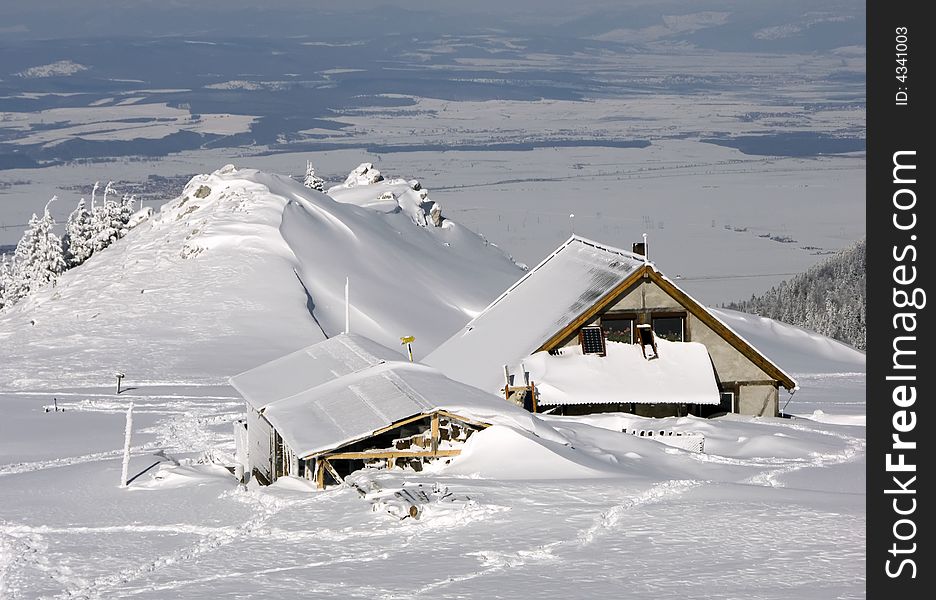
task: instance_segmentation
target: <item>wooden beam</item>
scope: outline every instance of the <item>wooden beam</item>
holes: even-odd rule
[[[463,423],[483,428],[491,427],[489,423],[485,423],[461,416],[460,415],[443,410],[440,410],[436,412],[438,414]]]
[[[432,414],[430,436],[430,448],[433,455],[436,455],[438,450],[440,434],[439,429],[439,414],[437,412]]]
[[[410,458],[442,456],[456,456],[461,453],[461,449],[448,449],[446,450],[438,450],[434,453],[430,451],[409,452],[405,451],[352,452],[340,452],[319,456],[319,460],[323,459],[334,460],[360,460],[383,459]]]
[[[420,414],[401,420],[380,429],[376,430],[360,439],[367,439],[365,438],[375,436],[419,420],[425,418],[430,415],[421,412]]]
[[[322,459],[322,461],[324,468],[339,484],[343,484],[344,480],[330,463],[327,459]]]
[[[385,433],[394,429],[425,418],[430,415],[425,413],[420,413],[420,414],[398,421],[392,424],[369,433],[358,438],[353,439],[344,444],[343,447],[356,443],[368,438]],[[299,458],[310,459],[323,454],[328,450],[317,453],[311,453]]]
[[[316,473],[315,475],[316,485],[318,489],[324,489],[325,486],[324,481],[324,461],[321,457],[316,460]]]
[[[793,389],[797,384],[776,365],[739,336],[693,299],[661,275],[651,270],[650,279],[665,292],[675,299],[697,318],[705,324],[767,374],[779,381],[788,390]]]
[[[648,271],[653,271],[649,265],[642,265],[584,312],[573,320],[539,347],[536,351],[548,351],[557,347],[583,325],[590,321],[628,289],[641,280]]]

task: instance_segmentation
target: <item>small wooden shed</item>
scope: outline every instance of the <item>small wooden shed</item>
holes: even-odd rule
[[[365,466],[406,467],[421,470],[425,462],[457,456],[469,436],[500,419],[528,425],[529,413],[505,404],[500,398],[445,377],[441,372],[422,364],[402,361],[400,355],[364,337],[353,334],[341,334],[231,378],[231,382],[247,401],[245,471],[263,485],[287,475],[314,480],[319,487],[342,481],[346,475]]]

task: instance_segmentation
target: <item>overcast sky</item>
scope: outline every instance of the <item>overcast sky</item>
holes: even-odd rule
[[[414,34],[460,34],[493,31],[519,35],[541,35],[596,38],[612,41],[631,41],[635,31],[646,31],[636,36],[694,32],[707,27],[732,27],[743,35],[774,26],[778,32],[801,34],[822,24],[836,22],[838,28],[851,27],[852,37],[863,43],[865,0],[508,0],[357,0],[351,1],[285,0],[0,0],[0,42],[68,37],[188,35],[254,37],[306,35],[323,39],[350,38],[391,33]],[[671,17],[691,17],[674,21]]]

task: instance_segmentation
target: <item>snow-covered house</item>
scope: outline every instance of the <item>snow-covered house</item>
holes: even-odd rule
[[[423,359],[454,379],[485,390],[508,395],[530,380],[527,408],[540,411],[552,409],[564,414],[621,411],[653,416],[689,414],[705,415],[723,411],[772,416],[779,413],[779,387],[795,391],[796,381],[646,260],[642,253],[621,250],[574,235],[496,299],[464,327]]]
[[[424,462],[459,455],[463,443],[472,433],[496,422],[511,422],[528,429],[535,427],[530,414],[474,387],[451,380],[438,371],[423,364],[405,362],[400,354],[359,335],[343,333],[232,377],[231,382],[247,401],[247,418],[238,437],[238,454],[248,474],[264,485],[288,474],[315,481],[319,487],[342,480],[345,475],[368,465],[421,468]]]

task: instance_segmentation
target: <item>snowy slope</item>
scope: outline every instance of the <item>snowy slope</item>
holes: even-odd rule
[[[504,253],[457,224],[447,220],[444,227],[420,227],[405,213],[370,209],[340,202],[302,186],[287,177],[227,166],[213,174],[194,177],[179,197],[165,204],[155,218],[143,223],[117,244],[63,275],[54,289],[45,290],[0,315],[0,380],[8,387],[105,385],[117,370],[127,373],[127,382],[215,382],[345,329],[344,289],[346,276],[350,280],[352,329],[385,345],[400,348],[400,336],[415,335],[414,352],[420,357],[459,327],[523,273]]]
[[[754,598],[793,600],[864,597],[865,452],[863,355],[814,334],[765,319],[719,310],[719,317],[796,377],[801,386],[787,411],[810,418],[644,418],[620,413],[583,417],[529,416],[531,424],[498,424],[472,436],[462,455],[419,472],[399,469],[358,474],[355,481],[367,494],[343,486],[316,493],[305,481],[285,478],[268,488],[240,488],[226,470],[212,463],[233,453],[231,422],[244,414],[244,402],[223,379],[343,329],[345,276],[351,277],[352,330],[399,349],[398,335],[415,334],[417,353],[429,351],[522,274],[507,256],[457,225],[422,226],[396,198],[374,203],[391,185],[414,191],[408,183],[366,182],[333,192],[342,202],[300,186],[286,177],[229,168],[193,179],[181,195],[111,248],[64,276],[58,284],[0,317],[0,598],[149,598],[286,597],[321,598],[575,598],[642,597],[666,599]],[[705,453],[694,453],[621,432],[623,428],[704,434]],[[418,518],[400,520],[386,499],[405,489],[426,494]],[[119,488],[125,411],[134,402],[130,486]],[[126,391],[116,396],[110,384],[116,368],[127,372]]]
[[[864,353],[843,343],[810,331],[767,318],[726,309],[712,309],[713,313],[787,372],[798,374],[837,373],[864,373],[866,361]]]

